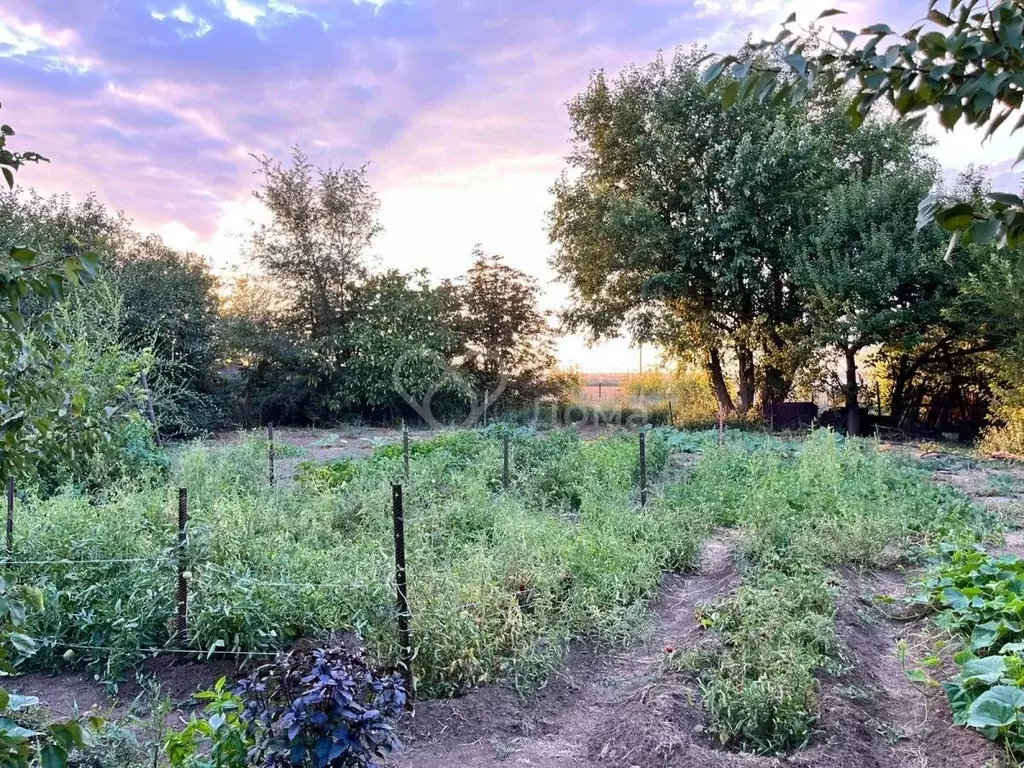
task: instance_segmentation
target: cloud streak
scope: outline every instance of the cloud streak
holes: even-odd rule
[[[721,51],[736,47],[748,33],[767,34],[792,10],[807,20],[833,3],[852,9],[851,25],[871,19],[906,27],[915,17],[880,0],[745,0],[374,0],[7,0],[0,8],[0,91],[4,120],[17,128],[19,145],[49,154],[54,164],[24,171],[23,183],[84,196],[89,190],[180,245],[198,248],[221,264],[237,261],[234,237],[251,211],[252,153],[284,156],[290,144],[300,144],[316,163],[355,165],[371,159],[371,173],[384,201],[382,216],[389,233],[380,242],[381,259],[398,267],[428,266],[446,274],[462,268],[475,241],[548,280],[543,218],[549,185],[561,168],[569,134],[565,103],[585,86],[592,70],[649,61],[660,50],[704,41]]]

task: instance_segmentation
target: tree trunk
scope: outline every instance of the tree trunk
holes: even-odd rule
[[[725,413],[730,413],[736,409],[732,399],[725,379],[719,350],[713,346],[710,351],[706,366],[716,396],[720,407]]]
[[[753,352],[746,347],[738,346],[736,352],[739,369],[739,408],[741,413],[746,414],[753,405],[756,389],[756,372]]]
[[[856,348],[851,345],[845,349],[846,367],[846,382],[845,393],[847,416],[847,435],[852,436],[858,436],[861,430],[858,394]]]

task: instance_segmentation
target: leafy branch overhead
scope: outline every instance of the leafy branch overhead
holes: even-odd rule
[[[873,24],[858,31],[833,27],[830,33],[822,27],[823,20],[844,13],[836,8],[823,11],[809,28],[799,26],[795,13],[787,17],[777,38],[749,44],[739,55],[719,57],[703,73],[707,85],[724,87],[723,102],[728,106],[745,99],[799,102],[815,88],[850,87],[853,95],[847,112],[856,127],[863,123],[879,100],[889,103],[904,119],[919,124],[932,112],[948,131],[961,122],[984,130],[985,141],[1013,116],[1013,133],[1024,125],[1024,7],[1020,0],[949,0],[946,10],[940,10],[938,0],[929,0],[924,20],[899,34],[883,23]],[[919,223],[936,222],[968,243],[996,240],[1002,246],[1024,243],[1024,201],[1016,194],[992,193],[985,199],[948,208],[934,197],[922,202]],[[1024,159],[1023,147],[1016,161]]]
[[[25,162],[49,162],[49,160],[38,153],[30,151],[22,152],[13,152],[6,147],[7,138],[16,134],[9,124],[0,124],[0,170],[9,188],[14,188],[14,174]]]

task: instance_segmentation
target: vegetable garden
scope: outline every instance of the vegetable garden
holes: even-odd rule
[[[831,753],[826,691],[848,677],[859,662],[848,646],[839,617],[847,589],[843,569],[906,569],[897,602],[936,619],[928,650],[905,658],[906,682],[927,700],[943,680],[957,722],[1002,743],[1010,754],[1019,747],[1019,651],[1024,640],[1015,590],[1019,561],[988,558],[973,547],[996,540],[1003,523],[955,490],[929,482],[921,468],[866,441],[846,440],[824,429],[791,441],[746,432],[682,432],[658,428],[645,432],[650,502],[641,506],[637,435],[620,433],[585,442],[573,429],[541,434],[498,424],[483,430],[444,433],[412,442],[404,509],[417,699],[429,723],[432,699],[479,696],[508,685],[524,695],[527,710],[575,663],[572,651],[583,641],[600,656],[620,653],[647,635],[666,572],[697,579],[708,542],[728,542],[731,577],[685,606],[694,630],[666,638],[653,678],[689,691],[696,734],[683,740],[704,759],[741,752],[763,755]],[[86,668],[116,688],[141,659],[155,653],[237,658],[241,666],[262,664],[284,647],[361,641],[374,661],[393,667],[400,661],[391,530],[391,486],[405,481],[402,445],[380,445],[368,459],[301,463],[293,481],[269,483],[266,439],[251,435],[234,444],[191,444],[175,450],[169,476],[144,477],[89,495],[70,490],[45,498],[19,493],[12,567],[18,579],[41,589],[45,608],[29,615],[25,631],[40,646],[28,665],[45,669]],[[178,561],[175,487],[189,488],[190,513],[186,562]],[[181,565],[189,578],[188,642],[177,635],[175,573]],[[415,723],[409,765],[427,765],[451,746],[417,738]],[[647,759],[688,766],[679,747],[660,736]],[[508,488],[503,484],[502,445],[510,445]],[[605,742],[603,763],[623,756]],[[866,610],[886,610],[880,598]]]

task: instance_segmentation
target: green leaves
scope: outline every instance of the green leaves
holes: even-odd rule
[[[738,61],[734,56],[726,56],[717,60],[709,67],[705,70],[702,76],[702,81],[708,85],[712,85],[717,82],[727,67]]]
[[[965,229],[974,221],[974,209],[972,205],[968,203],[961,203],[950,207],[937,210],[935,214],[935,220],[942,228],[952,231]]]
[[[1014,557],[993,558],[980,550],[952,550],[948,562],[936,569],[926,583],[935,601],[944,608],[936,623],[955,633],[969,634],[971,651],[965,651],[955,657],[961,665],[959,674],[944,683],[956,723],[980,730],[989,738],[1007,737],[1017,740],[1024,737],[1024,720],[1020,717],[1024,704],[1024,690],[1019,686],[1024,677],[1024,631],[1020,619],[1024,606],[1024,563]]]
[[[41,749],[38,756],[41,768],[66,768],[68,756],[66,752],[61,748],[52,744],[48,744]]]
[[[964,683],[969,685],[973,683],[979,682],[991,685],[996,683],[1002,678],[1006,671],[1006,661],[1004,657],[998,656],[972,659],[966,662],[960,672]]]
[[[940,122],[948,131],[961,123],[983,128],[986,140],[1024,104],[1024,75],[1020,63],[1024,58],[1024,3],[1003,1],[987,13],[970,13],[974,4],[951,3],[950,16],[928,3],[927,23],[898,34],[884,23],[869,25],[857,33],[851,30],[834,30],[844,45],[838,47],[831,39],[821,45],[814,32],[750,44],[739,58],[780,55],[783,68],[765,67],[753,73],[742,73],[733,64],[730,75],[741,81],[738,100],[779,90],[795,100],[805,98],[813,83],[824,89],[855,83],[857,87],[847,114],[855,127],[861,126],[878,101],[887,100],[902,117],[919,124],[927,110],[937,113]],[[974,242],[996,241],[1000,246],[1014,246],[1019,240],[1018,226],[1006,222],[980,226],[968,240]],[[737,56],[715,60],[706,82],[714,82],[726,72]],[[953,231],[966,231],[971,222],[963,218],[942,225]],[[882,54],[877,47],[892,38],[896,40]],[[793,14],[783,23],[784,29],[796,20]],[[859,34],[870,38],[856,46]],[[1012,203],[1014,210],[1024,215],[1023,207]],[[746,80],[758,81],[748,92]],[[978,218],[991,218],[979,209]],[[837,12],[829,9],[819,19]],[[1024,159],[1024,148],[1015,162]],[[1023,117],[1014,130],[1024,126]]]
[[[970,707],[966,724],[970,727],[981,729],[992,728],[1002,729],[1020,722],[1020,711],[1024,706],[1024,691],[1015,686],[1002,685],[991,688],[981,695]]]

